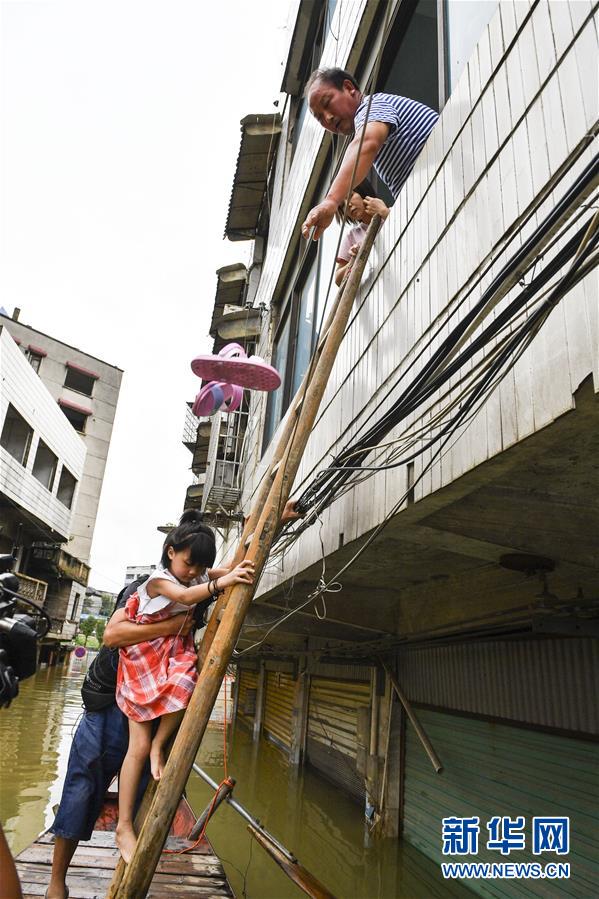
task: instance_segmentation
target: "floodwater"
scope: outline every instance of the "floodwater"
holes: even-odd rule
[[[228,742],[228,773],[237,780],[234,795],[255,817],[340,899],[413,899],[471,895],[457,884],[449,885],[443,881],[436,865],[408,846],[399,850],[396,842],[387,839],[369,845],[364,832],[362,809],[309,769],[295,775],[280,751],[264,740],[254,746],[247,731],[238,726]],[[73,660],[70,666],[42,670],[21,685],[20,695],[9,709],[0,710],[0,815],[13,853],[23,850],[53,819],[52,808],[59,800],[72,736],[81,712],[80,687],[84,672],[83,664]],[[208,836],[223,862],[235,895],[249,899],[296,899],[303,894],[251,838],[241,817],[227,805],[220,806],[208,828]],[[207,731],[197,761],[218,782],[224,778],[224,734],[219,728]],[[193,773],[188,786],[188,798],[197,813],[209,803],[213,792]]]

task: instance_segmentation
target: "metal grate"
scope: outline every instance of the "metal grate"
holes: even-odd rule
[[[241,494],[241,473],[244,439],[248,417],[247,406],[245,402],[237,412],[229,413],[218,412],[214,417],[208,452],[208,459],[203,501],[203,510],[209,513],[223,512],[227,514],[234,513],[237,509]]]

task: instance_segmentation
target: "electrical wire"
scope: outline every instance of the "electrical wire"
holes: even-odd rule
[[[489,389],[496,386],[530,345],[544,323],[557,304],[571,289],[577,279],[577,273],[590,258],[596,264],[599,255],[593,252],[599,243],[599,214],[595,214],[590,222],[585,224],[557,255],[563,268],[563,257],[573,258],[570,267],[540,305],[536,308],[519,328],[510,335],[506,346],[501,349],[481,380],[460,408],[458,414],[448,427],[444,427],[434,441],[428,443],[426,449],[443,437],[442,441],[414,482],[403,494],[358,550],[327,584],[322,577],[307,599],[272,623],[261,639],[236,652],[235,656],[241,656],[259,647],[275,629],[330,589],[333,585],[338,586],[340,578],[368,548],[403,505],[409,494],[430,469],[438,457],[442,455],[449,442],[464,421],[465,415],[485,402],[489,394]],[[520,309],[523,303],[522,294],[528,295],[537,290],[539,284],[546,284],[548,279],[547,272],[543,272],[534,279],[508,309]],[[554,272],[557,264],[553,259],[546,269]],[[510,316],[502,316],[500,324],[504,325]],[[406,463],[404,459],[391,467]]]

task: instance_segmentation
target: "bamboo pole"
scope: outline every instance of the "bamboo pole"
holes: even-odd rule
[[[119,887],[115,890],[110,886],[107,896],[116,899],[142,899],[149,888],[181,796],[207,725],[218,692],[255,591],[255,585],[237,584],[232,589],[219,626],[211,645],[158,787],[138,838],[136,849]],[[254,562],[257,581],[268,556],[279,522],[281,512],[288,498],[316,417],[339,347],[342,341],[367,260],[380,224],[380,217],[374,215],[356,259],[320,355],[317,361],[304,398],[293,417],[297,419],[252,537],[246,558]]]
[[[234,778],[229,777],[219,786],[215,795],[211,801],[197,819],[188,836],[188,841],[197,841],[211,817],[218,808],[231,794],[236,782]]]
[[[403,692],[397,680],[389,667],[382,659],[381,662],[393,687],[413,726],[436,772],[441,773],[443,766],[422,726],[418,720],[409,701]]]
[[[298,861],[290,862],[288,858],[282,854],[276,845],[271,844],[265,835],[250,824],[248,830],[256,841],[281,868],[290,879],[305,893],[313,899],[335,899],[334,895],[306,869]]]
[[[314,368],[312,364],[305,375],[290,405],[282,431],[268,468],[259,485],[250,514],[244,525],[242,535],[232,562],[233,568],[245,559],[247,539],[254,533],[271,488],[276,469],[288,448],[289,441],[295,429],[296,417],[305,393],[309,386]],[[198,672],[202,669],[220,622],[221,613],[228,601],[232,588],[230,588],[218,598],[207,624],[198,652]],[[316,351],[316,359],[320,358],[327,334],[334,319],[347,282],[346,280],[338,291],[325,321]]]

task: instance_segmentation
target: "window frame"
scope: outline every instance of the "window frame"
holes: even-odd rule
[[[41,485],[51,493],[52,492],[59,464],[59,460],[56,454],[40,436],[38,441],[31,471],[32,474]],[[40,451],[46,451],[48,455],[52,457],[50,472],[50,476],[47,483],[36,472]]]
[[[58,480],[56,495],[59,502],[66,508],[70,510],[73,508],[76,490],[77,490],[78,480],[63,462]],[[73,480],[73,487],[70,499],[70,503],[67,504],[60,496],[62,483],[65,472]]]
[[[26,469],[29,458],[34,434],[34,429],[13,404],[9,402],[0,433],[0,446],[8,452],[10,456]],[[15,415],[27,428],[27,432],[21,452],[20,457],[14,454],[4,441],[4,434],[11,410],[13,411]]]
[[[99,380],[99,375],[93,372],[89,371],[74,363],[67,362],[65,366],[66,369],[63,387],[88,398],[92,398],[96,382]],[[82,379],[88,379],[90,388],[89,392],[79,386],[74,386],[68,382],[70,376]]]

